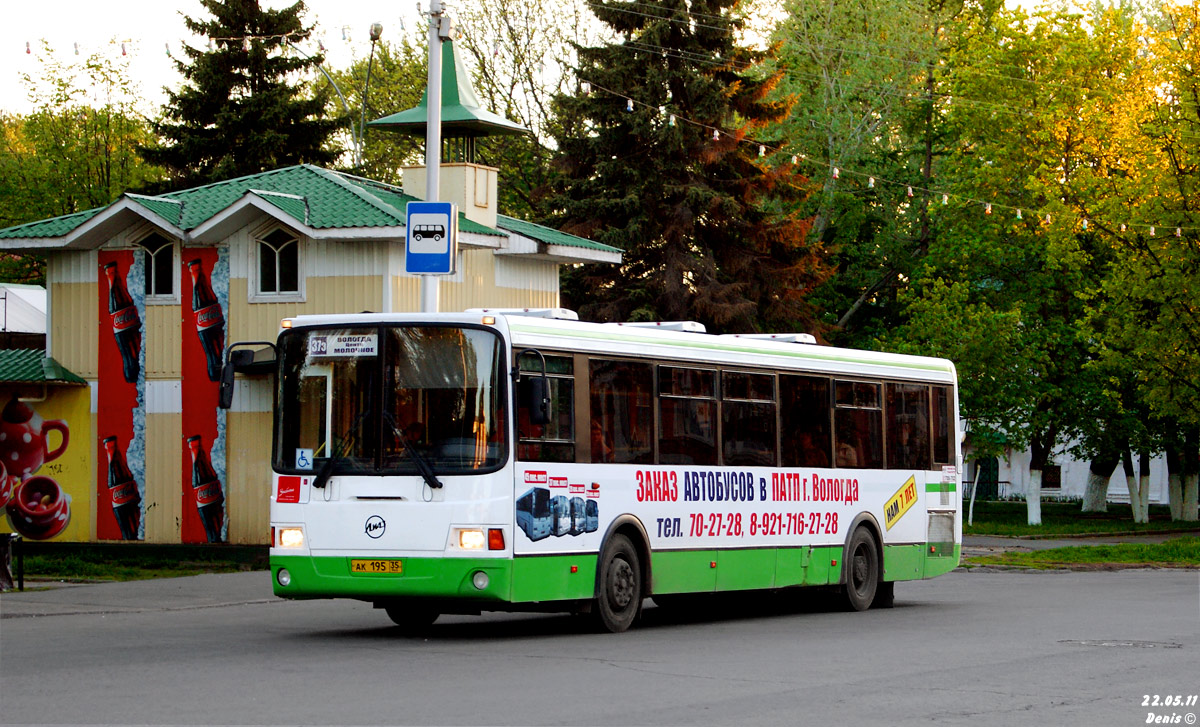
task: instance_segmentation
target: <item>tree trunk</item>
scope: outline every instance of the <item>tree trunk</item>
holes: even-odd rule
[[[1142,522],[1140,518],[1140,495],[1138,489],[1138,479],[1134,467],[1131,452],[1127,450],[1122,453],[1122,463],[1127,485],[1133,519],[1135,523]]]
[[[1182,519],[1182,483],[1183,477],[1181,452],[1174,442],[1168,442],[1166,446],[1166,457],[1168,472],[1168,501],[1171,520],[1174,521]]]
[[[1042,524],[1041,513],[1041,497],[1042,469],[1033,469],[1031,466],[1029,484],[1026,491],[1027,511],[1027,524],[1031,526],[1039,526]]]
[[[1139,455],[1139,506],[1143,523],[1149,523],[1150,470],[1150,452],[1143,450]]]
[[[1109,483],[1114,472],[1120,461],[1120,454],[1114,451],[1100,453],[1091,460],[1085,493],[1083,501],[1082,512],[1107,512],[1107,492]]]
[[[1030,444],[1031,459],[1030,464],[1030,476],[1029,485],[1026,491],[1027,513],[1027,521],[1030,526],[1042,524],[1041,511],[1041,487],[1044,468],[1047,462],[1056,437],[1054,428],[1032,438]]]
[[[1193,428],[1185,432],[1184,443],[1181,454],[1182,466],[1182,490],[1180,504],[1180,520],[1194,522],[1200,519],[1198,511],[1198,491],[1200,491],[1200,431]]]

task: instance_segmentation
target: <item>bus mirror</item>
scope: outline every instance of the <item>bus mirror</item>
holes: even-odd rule
[[[527,410],[529,424],[537,426],[547,424],[551,421],[550,408],[550,392],[549,381],[546,375],[546,363],[544,355],[536,349],[526,349],[516,354],[517,365],[512,372],[518,387],[518,393],[520,397],[519,405]],[[540,364],[540,372],[528,372],[523,376],[520,367],[521,357],[531,354],[536,356]]]
[[[529,423],[533,425],[545,425],[551,421],[550,412],[549,386],[547,377],[535,375],[523,378],[521,382],[525,396],[524,403],[529,413]]]
[[[247,375],[265,375],[273,372],[277,364],[278,355],[275,344],[267,341],[246,341],[233,343],[225,348],[224,363],[221,371],[218,401],[218,406],[223,409],[229,409],[232,405],[236,373]],[[262,348],[251,350],[247,346],[262,346]]]
[[[227,355],[221,371],[218,405],[222,409],[229,409],[232,405],[234,385],[235,366],[230,356]]]

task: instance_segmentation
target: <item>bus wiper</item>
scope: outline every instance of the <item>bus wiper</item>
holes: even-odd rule
[[[432,489],[439,489],[444,486],[438,479],[432,468],[424,457],[408,440],[401,429],[397,427],[395,421],[390,412],[384,412],[383,417],[392,430],[393,434],[397,437],[410,457],[417,467],[426,484]]]
[[[358,430],[368,412],[362,412],[356,418],[345,436],[340,442],[336,452],[331,451],[329,456],[312,482],[312,487],[322,489],[326,486],[335,466],[343,460],[349,452]]]

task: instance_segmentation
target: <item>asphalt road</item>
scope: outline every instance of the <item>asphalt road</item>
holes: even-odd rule
[[[773,725],[1136,725],[1159,715],[1183,725],[1200,707],[1145,707],[1142,702],[1200,695],[1200,571],[1123,570],[1091,573],[956,572],[931,581],[898,584],[895,609],[843,614],[818,597],[779,609],[744,602],[718,614],[647,607],[642,624],[621,635],[589,633],[579,619],[567,616],[493,615],[442,618],[424,638],[405,638],[371,606],[347,601],[287,602],[272,598],[264,572],[77,587],[0,595],[0,722],[70,724]]]

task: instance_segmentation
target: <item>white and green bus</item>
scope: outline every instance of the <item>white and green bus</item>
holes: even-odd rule
[[[580,322],[567,310],[540,311],[478,310],[452,314],[376,314],[303,316],[284,320],[276,346],[270,565],[275,595],[287,598],[348,598],[371,602],[404,628],[426,627],[441,614],[492,611],[566,611],[590,613],[609,631],[624,631],[635,621],[646,597],[666,601],[677,595],[815,586],[838,587],[853,610],[892,605],[894,583],[947,573],[960,562],[961,525],[956,372],[949,360],[815,346],[810,337],[709,335],[695,324],[601,324]]]

